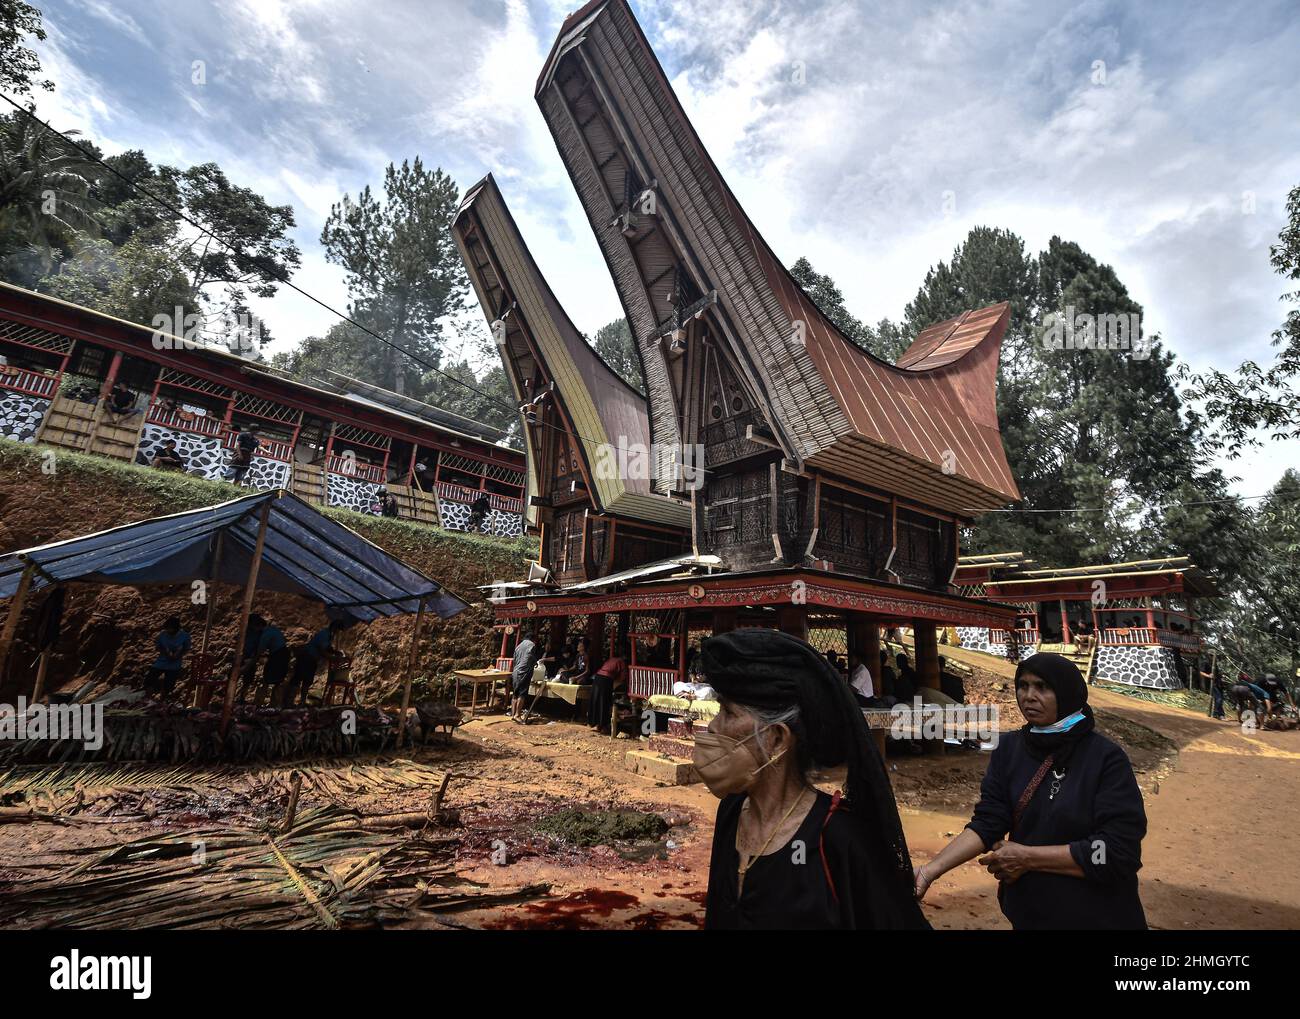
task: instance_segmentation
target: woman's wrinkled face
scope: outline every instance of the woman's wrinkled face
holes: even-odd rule
[[[720,696],[719,700],[720,710],[708,724],[708,730],[719,735],[726,736],[736,740],[740,740],[753,736],[756,720],[750,711],[743,706]]]
[[[1052,724],[1058,720],[1057,693],[1042,679],[1031,672],[1023,672],[1016,682],[1016,692],[1017,702],[1022,714],[1030,725],[1042,727]]]

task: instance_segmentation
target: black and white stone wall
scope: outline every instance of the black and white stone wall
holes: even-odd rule
[[[509,513],[493,509],[490,516],[491,533],[496,536],[509,537],[517,537],[523,533],[523,520],[521,514]]]
[[[979,651],[1005,658],[1007,657],[1007,645],[1003,643],[990,643],[989,638],[989,629],[985,627],[962,627],[958,626],[957,631],[961,648]],[[1022,661],[1036,653],[1037,649],[1036,645],[1023,645],[1020,649],[1020,660]]]
[[[0,390],[0,436],[21,442],[34,443],[36,435],[50,403],[48,399],[14,392],[9,390]]]
[[[178,451],[187,464],[187,473],[213,480],[228,480],[230,453],[217,438],[151,424],[145,424],[137,450],[137,461],[149,462],[167,439],[175,439]],[[254,456],[252,464],[243,481],[244,486],[257,491],[287,488],[289,483],[289,464],[268,457]]]
[[[521,514],[508,513],[495,509],[489,509],[483,532],[494,536],[515,537],[523,533],[523,523]],[[472,507],[468,504],[444,499],[439,501],[440,515],[440,523],[443,528],[449,530],[468,531]]]
[[[327,505],[378,516],[373,507],[377,502],[376,491],[380,486],[374,482],[353,476],[330,472],[327,476]]]
[[[1093,675],[1096,680],[1153,689],[1168,690],[1180,689],[1182,685],[1178,675],[1173,651],[1167,648],[1147,646],[1101,645],[1097,649]]]

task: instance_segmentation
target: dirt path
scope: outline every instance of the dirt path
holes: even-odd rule
[[[1162,774],[1140,775],[1149,823],[1139,887],[1150,926],[1161,929],[1294,929],[1300,927],[1300,877],[1286,864],[1287,841],[1300,827],[1300,732],[1244,732],[1233,722],[1216,721],[1182,709],[1142,701],[1095,688],[1089,698],[1097,710],[1152,729],[1173,741],[1179,751],[1175,765]],[[927,897],[926,910],[935,927],[958,928],[1008,927],[998,909],[993,882],[973,861],[938,881]],[[932,856],[944,845],[943,831],[959,831],[965,817],[919,814],[904,819],[914,857],[919,862]]]
[[[566,719],[518,727],[499,714],[468,721],[450,744],[416,749],[414,761],[455,775],[446,804],[460,813],[455,871],[491,891],[542,883],[551,885],[550,897],[436,918],[452,926],[560,929],[696,929],[702,924],[715,801],[703,786],[662,787],[624,771],[624,755],[637,742],[608,739]],[[1094,689],[1099,726],[1126,746],[1144,789],[1150,825],[1140,886],[1150,923],[1158,928],[1300,928],[1300,887],[1279,840],[1300,829],[1300,794],[1295,781],[1300,760],[1300,733],[1243,733],[1236,725]],[[891,756],[887,763],[915,861],[931,858],[969,819],[987,757],[979,752],[954,752],[941,755]],[[668,818],[672,826],[662,840],[633,849],[581,849],[559,846],[534,830],[537,819],[571,807],[648,810]],[[109,845],[166,830],[180,835],[199,822],[192,803],[150,821],[62,827],[46,823],[0,825],[0,860],[18,860],[84,844]],[[971,862],[937,882],[926,901],[925,911],[936,928],[1004,928],[991,877]],[[430,797],[427,787],[370,792],[346,803],[364,813],[422,810]],[[278,802],[224,805],[220,795],[198,805],[222,815],[283,810]],[[0,886],[6,879],[22,879],[0,864]]]

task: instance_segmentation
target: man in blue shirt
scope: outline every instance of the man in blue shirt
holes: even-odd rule
[[[162,699],[168,698],[174,689],[182,667],[184,655],[191,649],[191,636],[182,629],[180,619],[174,615],[165,621],[164,627],[155,640],[155,646],[160,654],[146,674],[145,683],[147,691],[159,693]]]
[[[249,624],[244,649],[243,684],[239,699],[243,704],[247,685],[252,683],[258,661],[264,653],[266,657],[262,675],[262,687],[256,695],[255,703],[260,704],[274,693],[275,687],[289,674],[290,654],[283,632],[277,627],[270,624],[259,613],[249,616]]]
[[[306,706],[308,694],[317,674],[321,662],[327,659],[334,645],[335,636],[347,626],[343,620],[334,620],[326,627],[317,632],[305,645],[298,649],[294,667],[293,677],[287,685],[282,705],[286,707],[292,706],[296,698],[300,706]]]

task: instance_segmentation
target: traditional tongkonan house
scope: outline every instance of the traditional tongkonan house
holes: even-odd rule
[[[1039,570],[1019,552],[961,558],[954,581],[965,593],[1019,606],[1016,629],[958,627],[962,647],[1003,655],[1018,648],[1021,658],[1041,649],[1073,656],[1091,681],[1161,689],[1175,689],[1192,683],[1201,669],[1203,643],[1198,627],[1197,599],[1219,596],[1214,581],[1184,556],[1115,564]]]
[[[540,540],[541,562],[558,586],[578,585],[689,551],[689,505],[651,490],[651,430],[645,398],[602,361],[565,314],[534,261],[491,175],[467,190],[452,229],[519,402],[529,464],[527,521]],[[566,640],[588,632],[597,648],[607,647],[599,614],[587,620],[565,615],[548,633],[552,651]]]
[[[401,517],[461,530],[469,528],[475,503],[481,503],[477,529],[502,536],[523,532],[524,456],[506,445],[503,432],[339,374],[307,384],[213,344],[202,344],[6,284],[0,288],[0,435],[147,464],[168,440],[173,440],[188,473],[214,479],[228,477],[239,434],[255,427],[260,444],[242,484],[256,490],[288,489],[309,502],[376,513],[381,485],[396,497]],[[111,393],[120,384],[125,404],[120,413],[113,408]]]
[[[614,617],[590,630],[628,638],[634,661],[628,694],[655,702],[686,676],[689,648],[700,635],[745,626],[778,626],[826,648],[854,651],[876,664],[881,626],[912,626],[921,682],[938,689],[937,626],[1013,627],[1015,608],[961,596],[952,587],[961,529],[980,513],[1020,497],[1001,443],[995,408],[996,372],[1008,305],[971,310],[924,331],[896,365],[884,362],[852,344],[807,298],[737,203],[689,122],[626,2],[590,3],[566,20],[537,83],[536,96],[605,258],[635,339],[647,388],[648,434],[655,447],[653,491],[685,512],[683,554],[619,548],[628,535],[618,523],[602,556],[585,557],[580,574],[555,532],[557,480],[534,431],[528,454],[541,490],[535,502],[542,534],[542,563],[553,581],[496,601],[500,621],[555,620],[554,632],[574,632],[573,618]],[[539,387],[584,386],[597,411],[584,423],[570,413],[551,442],[644,443],[642,428],[611,435],[612,402],[632,402],[626,388],[601,382],[591,357],[572,354],[577,337],[523,254],[490,256],[471,244],[474,208],[496,209],[500,199],[490,182],[470,198],[459,226],[466,260],[501,344],[528,416],[537,412]],[[522,383],[548,353],[534,335],[548,330],[571,339],[551,344],[588,368],[562,380],[558,361],[525,388]],[[589,488],[610,482],[585,478],[588,520],[619,505]],[[523,247],[507,216],[497,212],[500,236]],[[541,296],[530,304],[520,298],[525,282]]]

